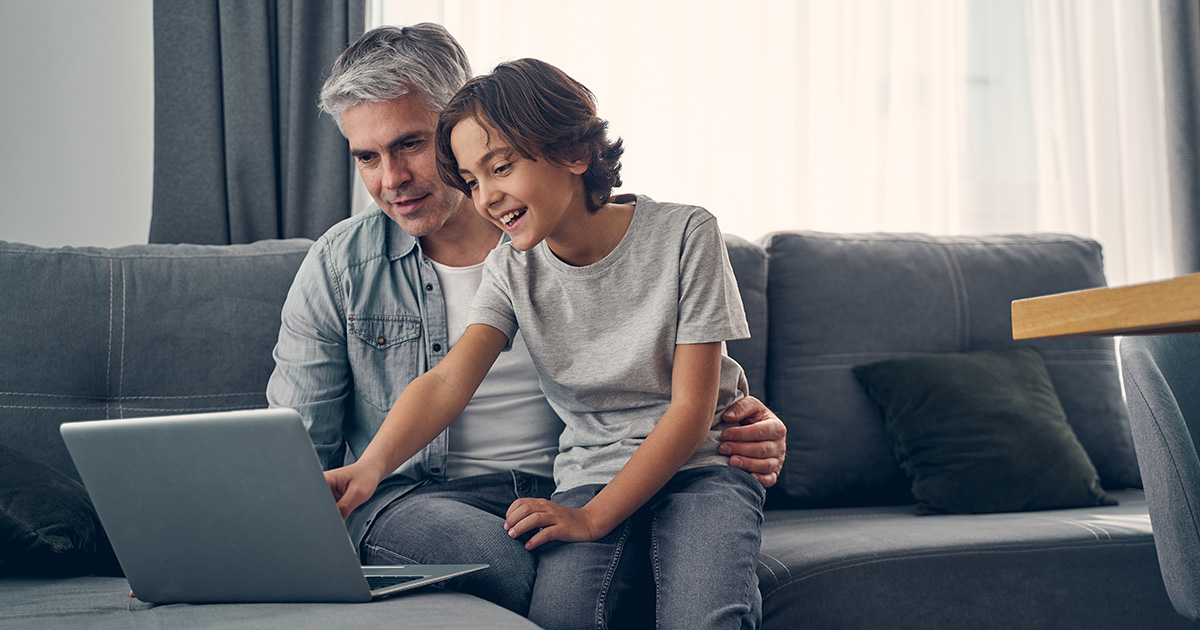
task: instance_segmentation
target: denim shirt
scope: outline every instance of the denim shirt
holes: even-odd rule
[[[295,408],[303,419],[324,469],[337,468],[362,453],[382,424],[390,408],[407,384],[443,359],[449,347],[443,294],[433,266],[421,253],[418,241],[375,206],[332,227],[315,242],[299,269],[282,310],[282,324],[274,355],[276,366],[266,389],[269,405]],[[398,496],[429,480],[446,480],[448,439],[445,431],[382,483],[375,495],[348,518],[346,523],[356,547],[376,513]]]

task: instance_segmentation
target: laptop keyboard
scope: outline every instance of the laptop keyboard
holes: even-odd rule
[[[423,578],[420,576],[367,576],[369,588],[373,591],[386,588],[400,584],[417,580]]]

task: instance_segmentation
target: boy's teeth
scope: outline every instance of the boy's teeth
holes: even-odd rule
[[[516,218],[522,214],[522,211],[514,210],[501,217],[501,222],[507,225]]]

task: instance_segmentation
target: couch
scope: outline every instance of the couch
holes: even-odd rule
[[[1018,343],[1011,340],[1009,306],[1012,299],[1104,285],[1100,247],[1087,239],[1047,234],[968,237],[794,232],[769,235],[757,243],[726,237],[753,337],[729,343],[729,352],[745,367],[752,390],[788,424],[788,457],[778,483],[768,494],[759,567],[765,628],[1013,627],[1170,628],[1190,625],[1173,610],[1164,589],[1132,444],[1112,339],[1068,339]],[[49,249],[0,241],[0,525],[0,627],[459,627],[522,628],[530,622],[477,598],[432,588],[369,604],[149,605],[131,598],[58,433],[61,422],[263,406],[282,302],[309,241],[283,240],[231,246],[166,245]]]

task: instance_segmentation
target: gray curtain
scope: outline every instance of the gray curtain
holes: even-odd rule
[[[155,0],[153,13],[155,66],[154,177],[150,242],[224,244],[293,237],[315,238],[350,213],[352,175],[347,143],[328,116],[320,115],[316,105],[319,90],[335,58],[365,30],[365,0]]]
[[[1200,271],[1200,171],[1200,127],[1197,117],[1200,112],[1200,5],[1194,0],[1162,0],[1161,4],[1168,162],[1176,273],[1180,275]]]

